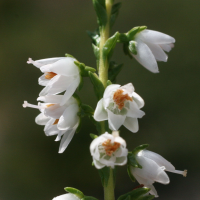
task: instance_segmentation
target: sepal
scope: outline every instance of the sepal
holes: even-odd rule
[[[91,133],[90,136],[92,139],[96,139],[98,136],[94,134]]]
[[[148,27],[144,26],[138,26],[140,27],[135,27],[131,29],[131,30],[126,33],[128,41],[134,40],[134,36],[138,33],[146,29]]]
[[[120,2],[115,4],[112,6],[111,16],[110,23],[111,28],[113,26],[119,13],[119,9],[121,8],[121,4],[123,3]]]
[[[74,64],[79,68],[80,74],[80,75],[84,77],[88,76],[88,72],[94,72],[97,70],[91,67],[87,66],[86,67],[84,63],[80,63],[79,61],[74,61]]]
[[[75,195],[79,198],[81,199],[84,198],[84,194],[79,190],[71,187],[68,187],[64,188],[64,190]]]
[[[98,20],[99,27],[100,26],[104,26],[104,28],[107,22],[107,16],[105,4],[105,0],[92,0],[93,2],[94,8],[96,12]]]
[[[113,83],[109,80],[107,80],[107,86],[111,85]]]
[[[103,168],[98,170],[99,172],[99,173],[103,187],[107,187],[108,182],[110,174],[110,167],[103,167]]]
[[[111,57],[115,47],[118,40],[119,34],[117,31],[115,34],[108,39],[105,43],[103,47],[103,57],[104,63],[108,57],[108,59]]]
[[[69,57],[77,59],[75,57],[71,55],[66,53],[65,56],[65,57]]]
[[[97,75],[97,74],[90,72],[88,72],[90,79],[94,87],[94,90],[96,95],[99,101],[103,96],[103,94],[105,89],[102,83],[99,79]]]
[[[149,146],[148,144],[144,144],[142,145],[141,145],[135,148],[132,152],[132,154],[136,155],[135,156],[141,151],[145,149]]]
[[[128,166],[131,166],[137,168],[142,168],[142,167],[137,161],[134,154],[131,152],[129,152],[128,155],[127,160],[128,158]]]
[[[86,196],[81,199],[82,200],[99,200],[97,198],[90,196]]]
[[[113,61],[111,61],[109,67],[108,75],[108,79],[112,82],[115,82],[116,80],[116,78],[120,71],[122,70],[123,64],[118,64],[120,65],[117,64]]]
[[[134,58],[133,57],[130,52],[129,49],[129,43],[127,42],[123,44],[123,50],[125,55],[129,56],[130,59]]]
[[[131,180],[131,181],[135,182],[136,179],[135,178],[132,174],[131,172],[130,165],[128,165],[127,168],[127,172]]]
[[[136,48],[137,42],[133,41],[130,41],[129,44],[129,48],[130,52],[134,54],[135,55],[137,55],[137,51]]]
[[[149,200],[154,198],[154,196],[152,195],[148,195],[148,193],[150,190],[149,188],[143,187],[141,188],[140,188],[132,190],[132,191],[120,196],[117,200]]]

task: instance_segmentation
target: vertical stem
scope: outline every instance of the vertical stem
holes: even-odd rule
[[[114,191],[114,184],[113,175],[113,171],[111,167],[110,169],[110,173],[108,182],[107,187],[104,187],[104,200],[115,200]]]
[[[100,52],[99,67],[99,78],[102,82],[105,88],[107,83],[108,77],[108,73],[109,63],[107,58],[105,62],[103,59],[103,47],[105,43],[109,37],[110,33],[110,22],[111,12],[112,8],[113,0],[105,0],[107,16],[107,23],[105,27],[101,27],[100,34],[100,43],[99,48]],[[111,167],[110,169],[110,173],[108,182],[107,186],[104,187],[104,200],[115,200],[114,193],[114,188],[113,171]],[[106,130],[105,129],[105,122],[102,122],[101,125],[102,129]]]

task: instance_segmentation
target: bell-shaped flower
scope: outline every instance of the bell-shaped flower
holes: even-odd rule
[[[122,86],[115,84],[109,85],[106,89],[104,93],[103,98],[99,101],[95,110],[94,117],[95,121],[101,121],[108,120],[110,130],[117,130],[119,129],[121,125],[123,125],[132,132],[134,132],[134,133],[138,131],[138,122],[137,118],[139,118],[143,117],[144,113],[144,112],[139,109],[144,106],[144,102],[143,100],[138,94],[134,92],[134,88],[132,84],[130,82],[129,84]]]
[[[99,169],[100,169],[106,166],[114,168],[115,165],[119,165],[121,166],[126,164],[127,162],[127,157],[128,151],[126,148],[126,144],[125,140],[120,137],[117,131],[113,131],[113,134],[105,133],[101,135],[93,140],[90,146],[90,151],[93,158],[93,162],[96,168]]]
[[[66,193],[68,194],[65,194],[58,196],[52,199],[55,200],[80,200],[80,198],[79,198],[75,195],[70,193]]]
[[[37,124],[41,125],[45,125],[44,130],[46,136],[58,135],[57,136],[55,141],[61,141],[59,149],[59,153],[63,153],[72,139],[77,128],[79,124],[80,120],[79,116],[77,114],[79,111],[79,106],[77,101],[74,97],[70,97],[65,103],[65,104],[61,106],[60,103],[63,99],[63,95],[48,95],[46,96],[42,96],[37,99],[40,101],[44,101],[44,103],[38,103],[38,105],[39,106],[30,104],[26,101],[24,101],[23,107],[30,107],[39,109],[41,112],[36,118],[35,120]],[[61,139],[62,136],[62,141]]]
[[[186,178],[187,170],[182,171],[176,170],[174,166],[164,158],[158,154],[155,153],[147,150],[142,150],[136,155],[136,159],[138,163],[142,166],[142,169],[138,168],[135,168],[131,167],[131,172],[132,174],[140,184],[142,184],[146,187],[150,188],[150,194],[155,195],[155,197],[158,197],[157,193],[153,185],[154,182],[158,182],[164,184],[168,184],[170,181],[168,176],[165,171],[174,172],[172,173],[182,174]]]
[[[152,72],[154,73],[158,73],[159,72],[158,68],[157,61],[162,61],[166,62],[168,58],[168,57],[164,51],[168,52],[174,47],[175,39],[172,37],[166,34],[157,31],[149,30],[148,31],[147,29],[140,32],[135,35],[136,47],[137,54],[135,56],[133,53],[133,55],[137,61],[147,69]]]
[[[40,92],[39,96],[52,95],[60,93],[64,91],[65,91],[65,93],[61,102],[59,104],[64,105],[67,100],[72,96],[78,86],[79,86],[81,79],[78,67],[74,64],[75,59],[70,57],[60,57],[56,58],[51,58],[33,61],[30,57],[28,61],[27,62],[28,64],[32,64],[37,67],[44,73],[39,79],[39,84],[46,87]]]

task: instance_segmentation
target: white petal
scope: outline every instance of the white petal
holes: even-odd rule
[[[159,45],[163,50],[167,52],[171,51],[171,50],[174,46],[174,44],[159,44]]]
[[[166,169],[166,171],[174,171],[175,169],[175,167],[169,162],[164,158],[158,154],[151,151],[145,150],[142,151],[143,156],[150,159],[154,161],[160,166],[164,166]]]
[[[107,86],[104,92],[104,94],[103,98],[110,98],[112,93],[117,90],[120,86],[121,85],[116,84],[112,84],[108,86]]]
[[[150,43],[146,43],[151,50],[156,60],[159,61],[167,62],[168,56],[166,54],[159,45]]]
[[[53,119],[51,119],[47,122],[45,126],[44,131],[47,137],[48,136],[55,135],[59,133],[59,131],[57,127],[57,125],[53,125],[53,124],[55,121],[55,119],[51,118]]]
[[[141,118],[146,114],[138,108],[138,106],[135,101],[129,101],[129,108],[127,114],[128,117],[137,118]]]
[[[80,83],[80,78],[78,75],[75,80],[66,88],[66,91],[60,104],[60,105],[64,105],[68,99],[72,96],[79,85]]]
[[[53,105],[49,107],[44,110],[44,114],[47,116],[49,116],[55,119],[59,119],[64,112],[66,108],[65,106],[61,106],[58,104],[54,104],[56,105]]]
[[[172,37],[168,35],[157,31],[149,30],[145,30],[141,32],[138,35],[138,37],[144,41],[144,42],[148,42],[156,44],[166,44],[175,43],[175,39]]]
[[[103,106],[103,97],[97,104],[97,106],[94,113],[94,119],[97,121],[101,121],[108,120],[108,115],[106,111]]]
[[[134,91],[135,90],[133,84],[132,83],[128,83],[128,84],[121,86],[120,89],[124,89],[124,90],[128,92],[126,93],[132,94]]]
[[[139,129],[138,122],[137,118],[126,117],[125,121],[123,125],[129,130],[134,133],[136,133]]]
[[[63,95],[48,95],[44,96],[41,96],[37,98],[37,101],[42,101],[46,103],[55,103],[59,104],[60,103],[62,98],[63,98]]]
[[[138,108],[142,108],[144,105],[144,101],[137,93],[133,92],[132,95],[133,99],[136,103],[138,106]]]
[[[109,128],[112,130],[118,130],[124,122],[124,121],[126,117],[125,115],[117,115],[113,114],[110,110],[107,110],[108,114],[108,118]]]
[[[40,113],[35,119],[35,122],[39,125],[46,125],[46,124],[50,119],[50,117],[45,116],[44,113]]]
[[[60,118],[57,126],[58,128],[58,129],[62,130],[66,130],[72,128],[76,125],[79,120],[79,118],[77,114],[79,110],[79,108],[77,104],[73,104],[69,106],[65,109],[65,110],[63,114]]]
[[[78,122],[76,126],[75,124],[75,127],[72,129],[67,130],[67,131],[62,138],[59,149],[59,153],[63,153],[64,151],[67,147],[71,141],[73,137],[77,127],[78,127]]]
[[[105,167],[105,164],[103,164],[98,161],[94,159],[93,162],[95,166],[97,169],[101,169],[101,168]]]
[[[68,194],[64,194],[56,197],[52,199],[55,200],[80,200],[78,197],[73,194],[69,193]]]
[[[136,60],[147,69],[152,72],[154,73],[158,73],[159,72],[156,60],[153,54],[149,48],[146,44],[139,40],[137,42],[137,55],[133,55]]]
[[[47,86],[47,85],[50,80],[45,78],[46,75],[44,74],[40,77],[39,77],[38,81],[39,85],[46,86]]]
[[[56,62],[51,65],[50,70],[55,73],[58,74],[66,76],[75,76],[79,74],[79,72],[78,68],[74,63],[75,59],[73,58],[68,57],[63,59],[62,59]]]

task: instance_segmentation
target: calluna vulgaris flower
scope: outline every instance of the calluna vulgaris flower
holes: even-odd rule
[[[52,199],[55,200],[79,200],[81,199],[76,196],[76,195],[69,193],[68,194],[64,194],[56,197]]]
[[[110,167],[114,168],[115,165],[125,165],[127,162],[127,157],[128,151],[126,148],[126,143],[119,135],[117,131],[114,131],[113,134],[105,133],[101,135],[93,140],[90,146],[90,151],[93,158],[93,162],[96,168],[99,169],[100,169],[106,166],[110,166]]]
[[[143,100],[138,94],[134,92],[134,88],[132,84],[130,82],[129,84],[122,86],[115,84],[109,85],[105,90],[103,98],[98,102],[94,115],[94,119],[97,121],[101,121],[108,120],[110,130],[117,130],[119,129],[121,125],[123,125],[132,132],[137,132],[138,130],[138,122],[137,118],[139,118],[143,117],[144,113],[144,112],[139,109],[144,106],[144,102]]]
[[[75,59],[70,57],[60,57],[56,58],[51,58],[33,61],[30,57],[28,61],[27,62],[28,64],[32,64],[37,67],[44,73],[39,79],[39,84],[46,87],[40,92],[39,96],[42,96],[50,94],[57,94],[66,91],[61,102],[59,103],[62,105],[71,97],[80,83],[81,78],[80,76],[78,67],[74,64]]]
[[[138,62],[153,73],[157,73],[159,72],[158,68],[157,61],[162,61],[166,62],[168,58],[168,57],[164,51],[168,52],[174,47],[175,39],[172,37],[163,33],[157,31],[149,30],[146,29],[138,33],[135,37],[136,45],[137,55],[133,55]]]
[[[170,181],[168,176],[165,171],[173,172],[174,173],[181,174],[186,177],[187,171],[187,170],[182,171],[176,170],[174,166],[160,155],[150,151],[146,150],[142,150],[137,154],[136,159],[138,162],[142,167],[142,169],[138,168],[135,168],[131,167],[131,172],[138,182],[151,189],[149,193],[156,196],[154,197],[158,197],[157,193],[153,185],[154,182],[158,182],[164,184],[168,184]]]
[[[24,102],[23,107],[30,107],[39,109],[41,112],[36,118],[35,120],[37,124],[41,125],[45,125],[44,131],[47,136],[57,135],[56,141],[57,141],[61,140],[60,146],[59,149],[59,153],[62,153],[67,147],[73,137],[76,130],[79,124],[80,119],[79,118],[77,114],[79,112],[79,108],[77,100],[73,97],[71,97],[66,101],[64,105],[61,106],[60,103],[63,99],[63,95],[49,95],[45,96],[42,96],[37,99],[40,101],[44,101],[44,103],[38,103],[38,106],[30,104],[26,101]],[[61,139],[62,136],[62,140]]]

